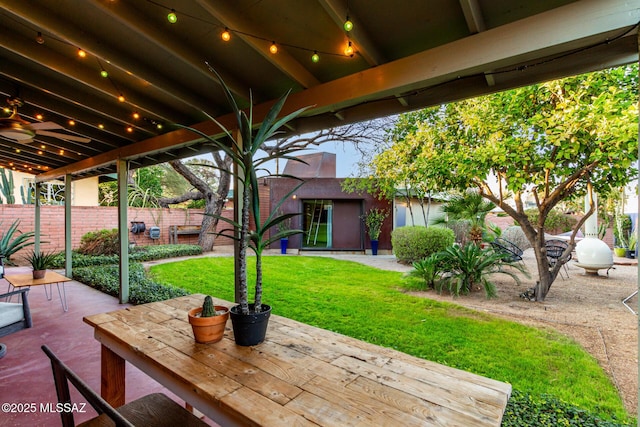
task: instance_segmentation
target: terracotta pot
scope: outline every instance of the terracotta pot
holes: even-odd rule
[[[220,311],[224,310],[224,314],[220,314],[216,316],[208,317],[199,317],[199,313],[202,311],[202,307],[198,307],[190,310],[188,313],[188,318],[191,325],[196,342],[201,343],[213,343],[218,342],[223,339],[227,321],[229,317],[229,310],[227,307],[215,305],[215,310]]]
[[[45,277],[46,271],[47,270],[33,270],[32,273],[33,279],[42,279]]]

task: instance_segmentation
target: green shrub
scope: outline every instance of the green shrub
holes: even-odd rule
[[[500,237],[514,244],[523,251],[532,247],[526,236],[524,232],[520,226],[510,226],[501,232]]]
[[[549,213],[545,221],[544,227],[546,232],[552,234],[558,234],[571,231],[577,222],[576,218],[570,215],[565,214],[556,209],[552,209]],[[532,224],[536,224],[538,220],[539,214],[538,209],[529,209],[525,211],[525,213]]]
[[[202,254],[202,248],[197,245],[176,244],[178,245],[167,245],[137,246],[130,254],[130,261],[144,262],[153,260],[187,256],[193,256]],[[72,254],[72,262],[74,267],[85,267],[101,265],[119,264],[119,255],[85,255],[75,251]],[[64,268],[65,259],[63,251],[56,255],[53,268]]]
[[[142,304],[150,302],[165,300],[181,296],[187,295],[188,292],[180,288],[159,284],[147,277],[142,264],[134,263],[129,265],[129,285],[130,287],[129,302],[133,304]],[[84,267],[73,269],[73,279],[79,281],[100,291],[113,296],[117,297],[119,293],[119,265],[107,265],[105,266]]]
[[[113,255],[119,253],[119,236],[118,229],[115,228],[110,230],[105,229],[89,232],[82,236],[78,250],[79,253],[86,255]]]
[[[555,427],[559,426],[592,427],[630,427],[636,424],[620,423],[615,420],[610,421],[603,420],[586,411],[567,404],[550,395],[533,396],[514,389],[505,411],[501,426],[506,427]]]
[[[447,228],[435,226],[430,227],[414,226],[407,226],[393,230],[392,235],[392,245],[395,255],[399,262],[409,264],[426,258],[432,254],[439,252],[454,244],[454,232]]]

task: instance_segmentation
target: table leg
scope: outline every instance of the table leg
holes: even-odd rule
[[[108,403],[114,407],[118,407],[125,404],[125,360],[102,344],[101,349],[101,395]]]
[[[60,287],[60,283],[55,284],[57,285],[58,292],[63,310],[65,312],[69,311],[68,310],[68,304],[66,300],[66,291],[65,284],[66,283],[62,282],[62,292],[61,294]]]

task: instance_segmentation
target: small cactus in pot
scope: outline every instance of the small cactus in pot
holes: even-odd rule
[[[198,343],[213,343],[222,340],[229,315],[229,311],[227,307],[223,306],[215,305],[211,296],[205,296],[202,307],[196,307],[188,312],[189,323],[191,324],[195,339]]]
[[[217,313],[214,306],[213,300],[211,296],[206,296],[204,300],[204,301],[201,313],[200,312],[200,317],[212,317],[217,315]]]

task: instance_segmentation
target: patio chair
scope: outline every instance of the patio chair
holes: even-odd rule
[[[98,416],[81,424],[83,426],[105,426],[114,424],[118,427],[129,426],[143,426],[147,427],[162,426],[172,427],[177,426],[200,427],[209,425],[194,415],[162,393],[155,393],[140,398],[115,409],[97,394],[50,350],[47,346],[43,344],[42,349],[51,361],[55,385],[59,403],[66,407],[72,407],[69,386],[69,381],[80,392],[91,406],[98,412]],[[63,427],[70,427],[75,426],[72,411],[60,411]]]
[[[32,320],[27,297],[29,289],[25,288],[2,294],[0,294],[0,298],[7,298],[7,302],[14,295],[21,295],[20,302],[16,303],[6,302],[0,302],[0,337],[4,336],[23,329],[32,327]]]
[[[545,242],[546,253],[549,263],[552,268],[556,265],[559,259],[563,254],[569,245],[566,241],[557,239],[550,239]],[[568,270],[565,263],[571,260],[572,256],[570,253],[568,258],[563,266],[567,279],[569,276]],[[564,278],[560,272],[560,276],[564,279]]]
[[[508,263],[521,262],[522,260],[523,251],[518,246],[511,242],[503,238],[498,237],[493,240],[490,244],[496,252],[503,255],[502,261]]]

